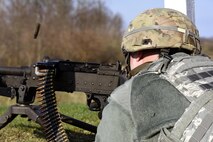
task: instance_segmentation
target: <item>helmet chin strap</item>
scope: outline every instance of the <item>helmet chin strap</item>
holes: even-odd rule
[[[130,68],[130,54],[131,53],[127,52],[125,54],[125,71],[128,73],[126,74],[127,76],[125,77],[130,78],[131,77],[129,73],[130,73],[131,69]]]
[[[172,57],[170,54],[170,49],[168,48],[162,48],[160,51],[160,58],[163,58],[163,63],[160,70],[162,73],[166,72],[166,68],[167,69],[169,64],[173,58]]]
[[[160,55],[159,53],[160,58],[161,58],[165,59],[163,60],[164,64],[163,62],[161,69],[161,72],[165,72],[168,66],[172,59],[172,56],[170,54],[170,49],[168,48],[163,48],[161,49],[160,50]],[[129,78],[133,75],[135,75],[130,72],[132,72],[130,66],[130,52],[125,52],[125,69],[127,73],[127,78]]]

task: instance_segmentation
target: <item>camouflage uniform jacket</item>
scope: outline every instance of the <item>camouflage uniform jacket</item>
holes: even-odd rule
[[[109,99],[109,104],[105,108],[103,112],[103,117],[98,127],[98,131],[96,137],[96,142],[148,142],[167,141],[161,137],[159,138],[160,131],[165,128],[167,130],[172,130],[175,124],[183,114],[186,108],[188,108],[191,103],[191,98],[186,96],[184,90],[185,92],[188,88],[181,85],[180,81],[181,82],[188,79],[189,81],[191,77],[191,82],[196,81],[196,74],[213,70],[213,63],[208,57],[198,56],[190,56],[184,53],[178,53],[173,56],[173,59],[169,65],[168,69],[171,74],[163,73],[160,70],[163,64],[163,59],[159,59],[158,61],[154,62],[145,70],[143,70],[115,90],[111,95]],[[201,82],[195,90],[202,90],[207,82]],[[182,74],[182,76],[177,79],[176,78],[172,80],[172,77],[180,69],[182,73],[178,73],[178,75]],[[184,142],[187,136],[181,135]],[[171,71],[170,68],[174,68]],[[190,83],[186,84],[190,86]],[[186,132],[184,131],[183,133],[187,134]],[[172,72],[174,74],[171,76]],[[198,92],[195,93],[199,94]]]

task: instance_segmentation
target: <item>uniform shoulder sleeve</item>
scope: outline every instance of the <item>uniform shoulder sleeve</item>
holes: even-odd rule
[[[131,107],[130,109],[130,102],[131,92],[132,86],[132,82],[134,79],[135,78],[131,78],[131,79],[127,81],[123,84],[114,90],[111,95],[109,99],[109,102],[112,101],[116,102],[118,104],[124,109],[128,111],[130,111]]]
[[[170,83],[166,80],[161,78],[158,74],[152,73],[147,73],[149,74],[142,75],[135,78],[132,84],[131,101],[131,105],[132,117],[133,121],[136,126],[136,134],[139,139],[145,139],[156,133],[160,131],[161,128],[166,127],[172,127],[174,124],[180,117],[183,113],[186,107],[188,107],[189,103],[187,99]]]
[[[133,127],[133,123],[130,115],[128,111],[125,109],[119,104],[113,100],[111,100],[109,104],[104,108],[103,112],[103,116],[101,121],[98,127],[97,131],[96,138],[95,142],[131,142],[132,140]]]

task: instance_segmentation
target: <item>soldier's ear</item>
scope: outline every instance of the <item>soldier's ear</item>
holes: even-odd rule
[[[140,51],[141,52],[137,52],[137,61],[139,61],[143,59],[144,57],[143,53]]]
[[[130,58],[131,58],[138,62],[139,61],[142,59],[143,59],[143,55],[142,52],[133,52],[135,53],[130,53]]]

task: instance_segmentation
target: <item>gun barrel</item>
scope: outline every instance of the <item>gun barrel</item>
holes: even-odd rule
[[[0,75],[16,75],[21,76],[29,74],[31,74],[31,68],[29,67],[0,67]]]

